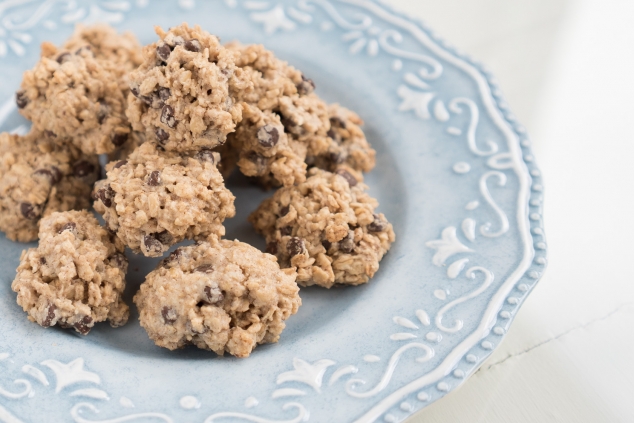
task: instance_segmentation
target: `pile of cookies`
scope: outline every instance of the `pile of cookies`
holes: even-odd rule
[[[221,44],[218,38],[198,28],[185,24],[165,30],[155,28],[160,40],[142,48],[131,33],[121,34],[106,26],[79,27],[61,49],[44,42],[41,58],[32,70],[26,72],[16,100],[20,112],[34,124],[27,135],[0,134],[0,228],[9,239],[25,242],[40,238],[38,247],[24,251],[12,287],[29,319],[45,327],[60,325],[86,335],[97,322],[108,320],[114,328],[126,323],[130,312],[122,297],[128,263],[123,250],[158,258],[183,240],[194,240],[196,244],[175,248],[147,277],[134,298],[143,327],[158,346],[174,349],[189,345],[246,358],[257,344],[277,342],[288,318],[301,306],[298,284],[329,288],[336,284],[365,284],[378,270],[379,262],[395,240],[394,230],[383,214],[374,212],[379,203],[367,194],[362,174],[375,166],[375,154],[360,128],[362,121],[356,114],[336,104],[328,104],[315,95],[313,81],[259,45]],[[249,216],[254,228],[266,238],[266,253],[239,241],[224,240],[224,220],[235,216],[234,196],[224,181],[236,168],[262,187],[277,190]],[[107,155],[106,178],[100,180],[99,155]],[[104,228],[88,210],[92,205],[105,221]]]

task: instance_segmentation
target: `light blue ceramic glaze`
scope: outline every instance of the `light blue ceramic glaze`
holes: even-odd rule
[[[302,70],[316,82],[319,95],[357,111],[366,123],[364,130],[378,154],[377,168],[367,176],[367,181],[398,236],[375,278],[367,286],[327,290],[312,288],[300,290],[304,304],[289,323],[278,344],[257,347],[250,358],[242,360],[193,349],[172,352],[155,347],[138,324],[135,309],[127,326],[115,330],[101,323],[86,338],[58,328],[45,329],[27,321],[10,288],[22,249],[31,246],[0,239],[0,422],[342,422],[399,421],[458,387],[500,343],[518,309],[543,272],[546,261],[541,213],[542,185],[524,128],[515,122],[488,71],[447,45],[423,25],[371,0],[80,1],[64,0],[0,0],[0,129],[22,131],[28,128],[15,109],[13,95],[24,71],[36,63],[41,41],[63,42],[78,21],[107,21],[118,28],[133,30],[143,43],[154,42],[153,25],[167,27],[187,21],[229,40],[262,43]],[[238,217],[228,222],[227,235],[263,247],[263,240],[254,234],[245,217],[268,195],[236,178],[230,181],[237,200]],[[156,261],[131,256],[127,296],[128,300]]]

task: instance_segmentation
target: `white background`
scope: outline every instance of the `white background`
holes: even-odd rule
[[[546,189],[544,219],[549,251],[549,265],[546,273],[520,311],[505,340],[483,366],[457,390],[413,416],[407,423],[610,422],[634,422],[634,0],[386,0],[397,8],[421,18],[455,46],[483,62],[497,75],[502,89],[517,118],[528,128]]]

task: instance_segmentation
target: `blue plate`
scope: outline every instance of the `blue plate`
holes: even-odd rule
[[[58,328],[44,329],[27,321],[10,288],[23,246],[0,238],[0,262],[3,271],[0,299],[0,422],[343,422],[400,421],[458,387],[500,343],[518,309],[544,271],[546,246],[542,226],[542,185],[524,128],[516,123],[492,77],[483,67],[449,46],[424,25],[372,0],[286,0],[148,1],[0,0],[0,126],[3,131],[26,132],[28,125],[15,110],[13,94],[19,85],[22,72],[36,64],[41,41],[60,43],[72,33],[74,23],[104,21],[137,34],[143,43],[154,42],[153,25],[168,27],[187,21],[229,40],[262,43],[314,79],[319,95],[357,111],[366,123],[364,130],[378,154],[377,167],[366,179],[398,236],[375,278],[365,286],[327,290],[312,288],[300,290],[304,303],[276,344],[259,346],[248,360],[220,356],[193,348],[172,352],[156,347],[137,323],[135,309],[128,325],[116,330],[101,323],[86,338]],[[238,217],[228,222],[228,236],[264,247],[245,219],[266,195],[236,177],[229,182],[237,198]],[[156,261],[131,256],[127,296],[128,300]]]

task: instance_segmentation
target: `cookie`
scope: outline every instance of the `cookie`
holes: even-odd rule
[[[130,125],[125,115],[127,90],[120,80],[119,63],[97,59],[89,48],[72,51],[58,49],[50,43],[43,43],[40,60],[33,69],[24,72],[21,88],[16,94],[17,107],[22,115],[33,122],[33,127],[39,131],[48,133],[60,144],[72,143],[86,154],[96,154],[109,153],[125,144],[131,131]]]
[[[374,212],[379,203],[365,192],[366,186],[360,182],[350,173],[342,169],[336,174],[314,168],[309,171],[307,181],[296,186],[280,188],[272,197],[264,201],[248,218],[256,230],[265,236],[267,243],[266,252],[276,255],[282,268],[295,267],[298,273],[297,282],[302,285],[317,285],[328,288],[336,284],[358,285],[367,282],[378,270],[380,261],[396,238],[392,227],[383,214]]]
[[[376,163],[376,152],[369,144],[361,128],[363,122],[357,114],[337,104],[328,105],[330,129],[326,132],[330,141],[327,150],[317,154],[313,147],[307,160],[310,165],[333,172],[341,168],[351,168],[357,171],[368,172],[372,170]]]
[[[151,257],[161,256],[171,246],[185,239],[204,239],[210,235],[223,236],[225,231],[222,221],[235,215],[234,197],[225,187],[223,179],[214,163],[219,160],[218,154],[205,149],[190,156],[182,155],[175,152],[166,152],[152,142],[145,142],[125,160],[111,163],[106,166],[107,178],[97,183],[94,190],[95,210],[103,215],[107,227],[135,252]]]
[[[218,240],[212,239],[208,242],[202,242],[192,246],[178,248],[147,276],[134,298],[140,314],[139,319],[149,336],[157,345],[173,350],[191,344],[203,349],[211,350],[222,356],[225,352],[241,358],[248,357],[257,344],[277,342],[285,326],[285,320],[296,313],[301,303],[293,269],[280,270],[275,258],[239,241]]]
[[[236,125],[241,119],[241,105],[234,100],[234,93],[248,89],[250,82],[242,76],[242,70],[234,65],[233,55],[219,43],[218,38],[202,30],[197,26],[191,28],[185,23],[166,32],[157,27],[156,31],[161,40],[143,48],[144,63],[130,74],[131,97],[127,115],[136,131],[145,131],[148,140],[156,141],[166,150],[183,152],[215,147],[224,143],[228,134],[234,131]]]
[[[126,324],[129,314],[129,309],[122,299],[128,262],[123,252],[125,247],[110,235],[89,212],[84,210],[54,213],[40,221],[38,247],[23,251],[12,288],[17,294],[17,302],[28,314],[28,319],[44,327],[57,325],[66,328],[73,328],[82,335],[86,335],[97,322],[108,320],[111,326],[118,327]]]
[[[275,185],[289,186],[305,181],[306,167],[305,161],[306,149],[304,145],[286,136],[278,115],[271,112],[263,112],[258,108],[245,103],[243,113],[243,118],[235,133],[230,135],[227,143],[230,150],[237,152],[237,165],[245,176],[258,177],[264,180],[274,180]]]
[[[40,219],[54,212],[86,208],[90,207],[90,194],[93,184],[98,178],[100,169],[97,157],[84,155],[74,146],[60,146],[53,141],[51,136],[32,130],[28,135],[22,136],[5,133],[0,133],[0,230],[6,233],[7,238],[15,241],[26,242],[37,239],[38,225]]]

